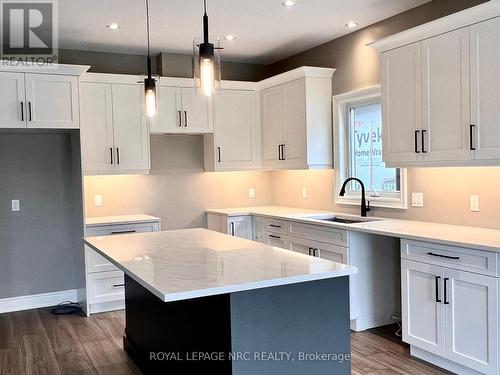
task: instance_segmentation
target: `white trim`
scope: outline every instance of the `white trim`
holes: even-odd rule
[[[307,66],[303,66],[284,73],[268,78],[259,82],[258,85],[259,89],[262,90],[279,85],[292,81],[303,78],[327,78],[332,79],[334,73],[336,69],[329,68],[313,67]]]
[[[346,153],[345,142],[339,142],[346,139],[346,134],[343,126],[346,106],[350,103],[368,101],[377,99],[381,99],[381,85],[377,85],[337,95],[333,97],[334,142],[334,169],[335,173],[334,200],[336,204],[349,205],[359,205],[360,196],[348,196],[340,197],[339,192],[343,181],[346,177],[343,172],[349,169],[348,162],[344,156]],[[399,209],[407,209],[407,172],[405,168],[400,168],[400,173],[401,191],[398,198],[384,197],[374,197],[366,196],[372,207],[377,207]]]
[[[46,66],[42,65],[33,64],[29,63],[17,65],[9,65],[4,63],[0,63],[0,71],[18,72],[22,73],[39,74],[67,75],[75,76],[79,76],[83,74],[90,69],[90,66],[84,65],[56,64]]]
[[[62,302],[67,301],[77,302],[77,290],[75,289],[63,291],[23,296],[0,299],[0,313],[19,311],[54,306]]]
[[[438,19],[385,38],[367,45],[374,48],[380,52],[384,52],[396,48],[426,39],[441,34],[472,25],[473,24],[484,21],[488,19],[500,16],[500,0],[490,0],[490,1]]]
[[[112,74],[103,73],[85,73],[80,77],[80,82],[105,83],[131,84],[138,84],[142,83],[141,76],[139,75]]]

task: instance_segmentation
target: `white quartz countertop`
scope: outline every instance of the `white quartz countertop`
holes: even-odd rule
[[[118,225],[130,223],[139,223],[156,222],[160,222],[161,218],[145,214],[135,214],[131,215],[120,215],[114,216],[92,217],[88,217],[85,219],[87,228],[88,227],[107,225]]]
[[[171,231],[134,234],[119,236],[89,237],[85,239],[85,243],[102,255],[159,298],[166,302],[242,291],[345,276],[358,273],[355,267],[318,258],[203,229],[187,229]]]
[[[378,217],[368,218],[375,221],[352,224],[346,224],[324,221],[310,218],[316,216],[339,216],[345,218],[356,218],[356,216],[325,211],[276,206],[259,206],[255,207],[229,208],[225,209],[209,209],[205,212],[231,216],[250,215],[296,221],[328,227],[338,228],[375,234],[438,243],[484,250],[489,251],[500,252],[500,230],[443,224],[417,221],[390,219]]]

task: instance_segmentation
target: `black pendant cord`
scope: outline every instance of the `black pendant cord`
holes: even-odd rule
[[[204,0],[204,8],[203,25],[204,43],[207,44],[209,43],[209,35],[208,24],[207,5],[206,0]]]
[[[149,79],[151,79],[152,75],[151,60],[150,37],[150,23],[149,4],[149,0],[146,0],[146,15],[147,41],[147,74]]]

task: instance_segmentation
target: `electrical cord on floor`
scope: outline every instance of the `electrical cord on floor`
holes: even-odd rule
[[[402,335],[402,331],[401,318],[400,318],[396,316],[391,316],[392,320],[397,324],[398,328],[398,329],[395,333],[395,334],[397,337],[401,337]]]
[[[54,315],[59,315],[76,314],[82,312],[82,310],[81,306],[77,303],[70,301],[64,301],[59,304],[51,309],[51,313]]]

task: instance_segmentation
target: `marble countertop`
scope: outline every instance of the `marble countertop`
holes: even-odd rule
[[[171,231],[134,234],[119,236],[89,237],[84,242],[99,253],[163,301],[167,302],[276,286],[344,276],[358,273],[355,267],[318,258],[203,229],[187,229]]]
[[[205,212],[231,216],[250,215],[290,220],[329,227],[346,229],[352,231],[358,231],[375,234],[444,244],[471,248],[489,251],[500,252],[500,230],[425,222],[384,218],[380,217],[369,217],[367,222],[352,224],[346,224],[323,221],[311,218],[318,216],[337,216],[345,218],[358,218],[357,216],[326,211],[276,206],[260,206],[256,207],[229,208],[225,209],[209,209]]]
[[[87,217],[85,220],[87,228],[88,227],[107,225],[117,225],[131,223],[161,222],[161,218],[145,214],[135,214],[131,215],[120,215],[114,216],[92,217]]]

